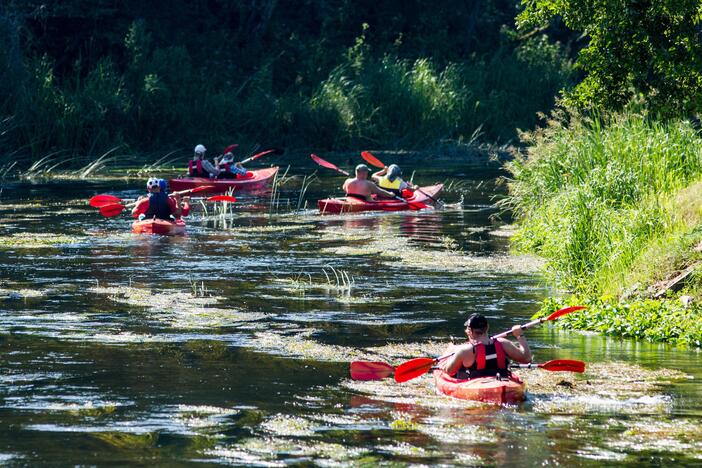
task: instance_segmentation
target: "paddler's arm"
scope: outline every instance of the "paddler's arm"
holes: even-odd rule
[[[136,204],[132,210],[132,215],[135,219],[136,218],[141,214],[145,213],[148,209],[148,198],[146,197],[139,197]]]
[[[203,159],[202,164],[202,168],[207,172],[213,175],[218,175],[221,171],[210,163],[209,161]]]
[[[177,218],[181,216],[182,210],[180,206],[180,196],[178,195],[174,195],[170,197],[169,196],[168,202],[171,212],[172,215]]]
[[[384,176],[387,172],[388,168],[386,165],[382,170],[376,172],[371,175],[371,179],[377,182],[380,178],[380,177]]]
[[[409,183],[403,180],[400,185],[400,190],[410,190],[413,192],[419,187],[416,185],[409,184]]]
[[[473,354],[473,346],[469,344],[458,346],[452,344],[448,346],[443,355],[454,353],[452,356],[439,363],[439,367],[445,371],[448,375],[454,375],[462,366],[469,367],[474,359]]]
[[[375,185],[372,185],[371,189],[372,193],[373,193],[389,198],[394,198],[397,196],[393,193],[385,190]]]
[[[509,358],[519,363],[524,363],[522,364],[530,363],[532,359],[532,354],[523,333],[521,326],[517,325],[512,328],[512,335],[517,339],[517,343],[515,343],[506,339],[499,338],[505,352]]]
[[[184,217],[189,215],[190,210],[190,206],[189,202],[191,198],[187,196],[183,198],[181,209],[181,217]]]
[[[348,185],[352,180],[351,178],[347,178],[342,185],[342,189],[343,189],[345,193],[348,193]]]

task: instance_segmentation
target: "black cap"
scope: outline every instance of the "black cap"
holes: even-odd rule
[[[469,316],[464,325],[472,329],[485,329],[488,325],[486,317],[479,313],[475,313]]]

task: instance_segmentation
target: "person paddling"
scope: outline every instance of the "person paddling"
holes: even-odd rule
[[[367,201],[373,201],[371,197],[372,194],[387,198],[395,198],[394,194],[377,186],[377,185],[368,179],[369,169],[365,164],[359,164],[355,170],[355,177],[347,179],[344,183],[342,187],[348,197],[352,197]]]
[[[216,176],[221,172],[205,158],[206,150],[205,146],[199,143],[194,149],[193,159],[190,160],[188,164],[188,176],[193,177],[209,178]]]
[[[132,211],[133,217],[141,219],[154,218],[169,220],[173,218],[177,218],[189,215],[190,207],[187,198],[181,203],[179,195],[169,197],[166,193],[161,191],[161,186],[158,179],[154,178],[150,178],[147,182],[147,189],[148,195],[145,197],[140,197]]]
[[[158,183],[160,191],[160,192],[165,194],[168,195],[168,184],[166,180],[164,179],[158,179]]]
[[[401,168],[397,164],[392,164],[373,174],[372,179],[377,183],[379,187],[392,193],[396,196],[398,196],[407,198],[407,191],[412,192],[417,189],[417,185],[412,185],[406,182],[401,178],[402,174]]]
[[[232,152],[227,152],[217,164],[217,169],[220,171],[216,178],[223,179],[231,179],[245,177],[247,174],[247,170],[243,166],[241,162],[234,162],[234,156]]]
[[[517,325],[512,328],[512,333],[517,340],[516,344],[508,339],[502,338],[493,339],[488,335],[489,327],[487,320],[483,315],[476,313],[471,315],[465,323],[465,331],[468,338],[468,343],[461,345],[450,344],[443,355],[455,353],[440,364],[441,368],[450,375],[454,375],[458,379],[464,379],[499,375],[504,378],[510,376],[509,365],[509,359],[524,364],[531,362],[532,356],[521,327]]]

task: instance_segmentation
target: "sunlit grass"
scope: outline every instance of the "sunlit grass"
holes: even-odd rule
[[[599,119],[568,115],[568,125],[561,120],[552,120],[547,127],[530,135],[531,146],[527,157],[518,159],[506,165],[513,176],[509,183],[510,196],[504,203],[518,216],[520,228],[514,240],[517,249],[536,253],[547,258],[550,276],[565,288],[580,292],[604,292],[621,293],[627,286],[627,274],[642,253],[656,243],[668,244],[699,226],[699,215],[680,217],[681,210],[691,213],[699,209],[699,188],[694,191],[694,196],[682,196],[683,191],[702,177],[702,139],[690,122],[681,120],[662,123],[634,114],[625,114]],[[645,261],[657,266],[659,258],[648,257]],[[677,266],[685,259],[684,254],[676,259]],[[691,210],[691,199],[697,202]]]
[[[328,294],[344,297],[351,297],[355,286],[355,278],[346,271],[329,266],[326,266],[321,269],[321,274],[315,278],[308,272],[301,272],[294,276],[289,278],[277,278],[277,281],[289,286],[290,289],[302,295],[309,291],[316,290],[320,290]]]

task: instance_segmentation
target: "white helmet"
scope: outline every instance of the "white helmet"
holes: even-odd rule
[[[203,154],[207,151],[204,145],[200,144],[199,144],[194,148],[194,152],[198,154]]]
[[[155,178],[149,178],[146,185],[147,186],[147,190],[150,190],[155,187],[160,187],[159,183],[159,179]]]

